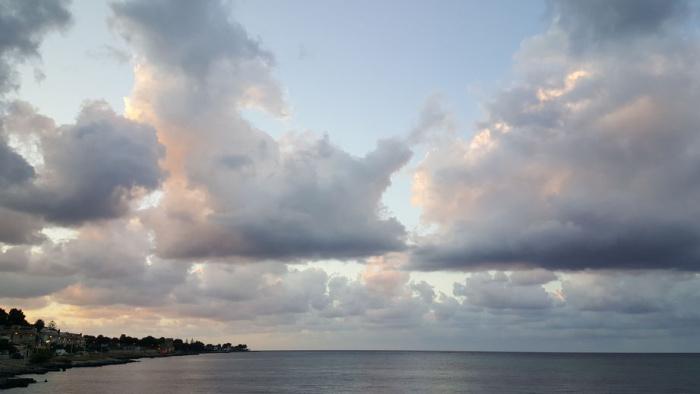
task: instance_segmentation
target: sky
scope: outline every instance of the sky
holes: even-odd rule
[[[698,4],[663,0],[377,2],[208,0],[42,1],[0,1],[0,307],[21,307],[30,319],[54,320],[63,330],[93,334],[198,338],[205,341],[246,343],[253,349],[356,349],[657,352],[700,351],[700,220],[700,115],[695,107],[700,98]]]

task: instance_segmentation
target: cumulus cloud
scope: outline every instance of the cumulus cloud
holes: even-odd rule
[[[502,272],[492,275],[486,272],[472,274],[463,284],[455,284],[454,295],[466,297],[466,302],[475,306],[494,309],[543,309],[550,308],[553,303],[552,296],[538,283],[531,284],[526,281],[522,281],[520,276],[516,274],[514,278]]]
[[[41,275],[18,272],[3,272],[0,276],[0,297],[15,298],[31,298],[49,295],[64,288],[72,282],[71,278],[51,275]]]
[[[219,60],[241,62],[257,58],[268,62],[272,61],[272,56],[261,48],[259,44],[250,38],[242,26],[231,19],[224,3],[219,0],[207,0],[195,3],[183,0],[173,1],[157,0],[159,1],[131,1],[112,4],[115,15],[113,22],[116,27],[129,42],[143,49],[148,59],[166,67],[175,67],[194,77],[208,75],[213,64]],[[175,25],[173,21],[182,22]]]
[[[380,254],[404,248],[405,229],[399,221],[389,215],[381,204],[382,194],[390,184],[391,176],[410,159],[411,153],[405,143],[397,139],[379,141],[376,148],[363,157],[354,157],[333,144],[327,136],[320,137],[310,133],[290,133],[279,139],[274,139],[242,118],[239,111],[242,107],[253,106],[263,108],[276,115],[285,116],[286,104],[281,89],[271,76],[272,57],[231,18],[227,6],[220,1],[182,2],[182,7],[173,7],[163,2],[131,2],[114,4],[113,24],[137,53],[136,84],[129,100],[128,113],[135,118],[156,126],[169,152],[163,163],[173,176],[165,186],[161,205],[143,215],[155,231],[157,251],[160,256],[177,259],[238,256],[248,260],[318,258],[349,258]]]
[[[45,224],[42,220],[32,215],[23,213],[0,207],[0,234],[0,243],[11,244],[33,244],[42,241],[45,237],[40,232]]]
[[[685,293],[685,288],[698,281],[697,274],[682,272],[666,272],[662,273],[645,271],[624,274],[619,272],[585,272],[572,274],[562,282],[562,293],[566,299],[568,304],[579,310],[587,311],[608,312],[632,314],[657,313],[678,313],[673,309],[680,308],[681,313],[689,306],[686,302],[692,300],[698,293],[679,303],[679,295]]]
[[[290,132],[276,139],[244,120],[240,109],[257,106],[280,118],[290,115],[284,91],[272,76],[273,56],[232,18],[225,1],[157,1],[116,2],[111,23],[134,53],[118,55],[134,62],[135,84],[122,117],[101,102],[87,102],[74,123],[60,126],[23,101],[3,102],[0,130],[0,301],[42,310],[36,317],[58,317],[79,330],[89,326],[95,333],[145,335],[160,331],[198,335],[204,324],[228,336],[231,332],[296,347],[415,347],[526,350],[637,350],[640,344],[660,343],[683,351],[697,336],[700,277],[691,271],[698,268],[700,228],[696,225],[700,155],[696,37],[680,27],[690,6],[682,2],[552,2],[553,21],[548,31],[525,42],[516,58],[517,81],[486,105],[487,114],[472,139],[459,138],[454,119],[438,95],[430,98],[408,137],[382,140],[366,155],[351,156],[322,134]],[[63,2],[30,2],[0,4],[0,31],[13,30],[0,38],[0,94],[15,86],[10,67],[36,55],[41,36],[68,23]],[[416,238],[415,248],[406,252],[407,230],[380,202],[394,174],[410,160],[415,143],[430,151],[415,173],[414,200],[437,233]],[[426,270],[509,269],[467,274],[447,293],[407,270],[407,265]],[[322,258],[363,259],[359,275],[332,273],[322,267],[284,264]],[[60,241],[43,228],[57,224],[75,229]],[[141,197],[155,191],[159,197],[140,205]]]
[[[38,48],[44,36],[52,30],[64,28],[71,20],[71,16],[67,8],[67,2],[62,0],[40,1],[11,1],[0,3],[0,100],[9,91],[17,88],[14,66],[30,58],[39,58]],[[0,189],[25,181],[35,175],[32,167],[18,154],[8,146],[7,135],[5,131],[3,115],[5,102],[0,102]]]
[[[13,247],[0,251],[0,272],[9,272],[22,271],[24,270],[29,259],[30,253],[29,249],[22,247]]]
[[[31,250],[26,246],[16,246],[8,248],[0,255],[0,270],[7,281],[0,297],[33,297],[51,294],[53,299],[63,304],[80,305],[153,305],[166,303],[168,296],[176,285],[184,284],[190,264],[175,263],[158,259],[151,255],[151,247],[147,229],[136,219],[131,218],[92,225],[84,225],[75,238],[55,243],[46,239],[38,250]]]
[[[20,134],[38,133],[42,165],[41,172],[29,166],[30,183],[24,174],[21,184],[4,188],[0,193],[0,203],[8,208],[40,216],[51,222],[70,225],[90,220],[120,217],[128,210],[130,200],[146,191],[156,189],[164,175],[157,163],[164,153],[152,128],[126,119],[118,115],[102,102],[90,102],[84,106],[74,125],[65,125],[51,130],[26,128],[16,131]],[[10,113],[7,123],[28,126],[34,122],[22,120],[38,117],[27,104],[15,106],[19,111]]]
[[[0,95],[12,89],[16,88],[14,66],[19,63],[28,59],[39,57],[38,48],[44,36],[51,31],[65,28],[71,21],[71,14],[67,8],[68,0],[50,0],[46,1],[38,0],[9,0],[0,4]]]
[[[565,0],[556,0],[549,3],[555,18],[555,25],[568,34],[571,49],[581,51],[591,48],[595,49],[605,46],[611,41],[620,41],[633,40],[643,36],[656,34],[665,29],[672,28],[674,24],[682,23],[691,9],[687,1],[683,0],[668,1],[662,0],[616,0],[612,1],[600,0],[585,1]]]
[[[213,180],[220,183],[208,188],[210,205],[215,211],[203,217],[197,212],[185,212],[167,196],[161,209],[155,210],[150,217],[156,231],[158,250],[164,256],[181,258],[186,257],[235,255],[259,259],[285,259],[329,257],[340,258],[378,254],[403,248],[404,228],[395,218],[382,218],[379,206],[382,193],[389,184],[391,174],[408,160],[410,153],[406,148],[395,146],[393,141],[380,142],[376,150],[361,158],[356,158],[331,145],[326,138],[315,141],[301,140],[291,153],[274,159],[276,163],[263,163],[258,166],[273,164],[272,169],[218,169],[229,177]],[[192,224],[203,230],[193,234],[190,230]],[[172,221],[181,222],[183,226],[171,226]]]
[[[163,153],[153,130],[120,117],[105,105],[97,102],[86,104],[74,125],[56,126],[50,118],[38,114],[30,104],[19,101],[3,102],[0,120],[0,218],[0,242],[8,244],[37,243],[45,239],[40,233],[45,221],[71,225],[90,220],[117,217],[126,212],[130,199],[143,190],[155,189],[163,176],[157,163]],[[48,32],[66,27],[71,20],[66,1],[9,1],[0,5],[0,87],[0,95],[15,87],[13,68],[27,59],[39,57],[38,49],[42,39]],[[11,137],[18,143],[10,144]]]
[[[186,122],[197,118],[196,113],[203,110],[210,112],[217,106],[220,111],[229,112],[236,106],[242,107],[249,106],[260,107],[280,115],[287,112],[280,87],[268,73],[274,61],[272,55],[261,47],[260,43],[250,38],[244,28],[231,18],[228,6],[220,0],[209,0],[198,2],[160,0],[156,1],[130,1],[113,3],[112,7],[114,15],[111,21],[113,28],[136,50],[137,55],[143,66],[157,68],[159,89],[179,90],[179,94],[169,97],[156,93],[148,97],[153,107],[171,117],[177,116],[178,111],[185,111],[181,120]]]
[[[550,30],[525,42],[517,58],[520,76],[514,86],[498,94],[487,107],[487,118],[471,139],[457,139],[434,147],[415,174],[414,199],[424,209],[424,221],[438,226],[437,234],[422,239],[414,254],[413,266],[426,270],[495,267],[537,267],[566,270],[593,268],[669,268],[696,270],[700,265],[700,228],[693,218],[698,216],[700,148],[699,118],[693,104],[698,101],[698,37],[671,24],[661,29],[660,24],[677,12],[665,2],[616,2],[557,3],[559,17]],[[587,6],[615,29],[630,31],[629,42],[606,41],[615,51],[589,49],[585,56],[568,55],[568,45],[579,39],[575,29],[562,32],[557,24],[564,20],[587,20]],[[641,28],[645,33],[631,34]]]
[[[453,117],[451,112],[445,108],[444,98],[438,94],[434,94],[427,99],[420,113],[416,125],[410,130],[407,141],[412,144],[428,142],[436,143],[447,136],[454,138],[454,133],[456,130],[456,121]]]
[[[0,139],[0,187],[6,187],[26,181],[34,176],[34,170],[26,161],[23,157],[10,148],[4,140]]]

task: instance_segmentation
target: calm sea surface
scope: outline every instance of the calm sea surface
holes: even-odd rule
[[[82,368],[34,376],[40,382],[25,389],[13,389],[6,392],[31,393],[247,393],[397,393],[410,392],[433,393],[447,392],[488,393],[700,393],[700,355],[560,354],[442,352],[391,352],[387,351],[335,352],[299,352],[263,352],[216,354],[143,360],[132,364],[94,368]]]

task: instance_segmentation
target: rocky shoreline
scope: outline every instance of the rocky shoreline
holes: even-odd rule
[[[4,360],[0,361],[0,390],[18,387],[27,387],[29,384],[36,383],[36,379],[23,377],[17,377],[18,375],[37,374],[45,374],[49,372],[62,371],[72,368],[98,367],[103,366],[125,364],[135,362],[142,358],[154,358],[180,356],[195,355],[200,353],[172,353],[162,354],[155,352],[142,351],[144,352],[119,352],[97,353],[84,355],[57,357],[47,362],[39,364],[32,364],[28,363],[23,360]]]

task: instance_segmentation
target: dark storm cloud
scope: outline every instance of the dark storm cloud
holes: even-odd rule
[[[63,126],[51,132],[40,134],[41,148],[45,169],[36,175],[31,183],[26,182],[0,192],[0,202],[8,208],[44,217],[48,221],[69,225],[91,220],[118,217],[127,211],[129,202],[139,190],[151,190],[158,187],[163,176],[157,161],[165,154],[163,148],[157,141],[154,130],[147,126],[130,121],[116,114],[104,103],[95,102],[86,104],[78,117],[76,124]],[[31,112],[23,116],[34,116]],[[32,130],[22,130],[28,133]]]
[[[618,41],[636,37],[658,33],[669,26],[677,23],[687,16],[690,10],[688,2],[684,0],[590,0],[586,1],[566,0],[556,0],[551,2],[557,25],[568,34],[573,49],[578,51],[598,47],[610,41]]]
[[[52,30],[64,28],[71,22],[71,15],[67,8],[69,2],[62,0],[8,0],[0,3],[0,94],[17,87],[14,81],[14,65],[28,58],[39,57],[37,50],[44,36]]]
[[[700,100],[698,37],[691,31],[653,29],[658,33],[651,42],[638,29],[650,30],[659,23],[641,17],[637,8],[613,1],[617,19],[641,25],[637,28],[625,27],[630,35],[625,42],[607,42],[617,50],[589,51],[583,56],[568,56],[557,28],[526,42],[518,56],[518,69],[524,74],[514,87],[500,93],[487,107],[488,117],[472,140],[440,145],[419,168],[419,196],[423,201],[425,219],[442,226],[435,236],[423,238],[413,256],[413,267],[430,270],[508,267],[540,267],[565,270],[596,269],[671,269],[696,270],[700,267],[700,227],[698,223],[700,192],[700,118],[694,104]],[[581,2],[562,7],[596,7],[596,3]],[[658,18],[667,20],[672,13],[656,10]]]

